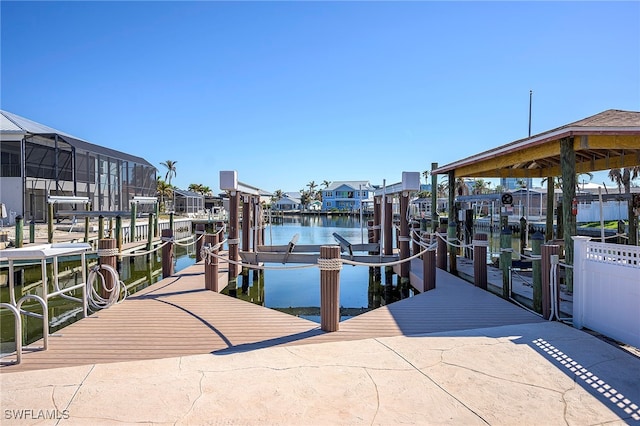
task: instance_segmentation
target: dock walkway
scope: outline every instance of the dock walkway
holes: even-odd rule
[[[92,315],[64,328],[50,337],[48,351],[25,351],[21,365],[6,365],[0,368],[1,373],[70,366],[173,357],[196,354],[241,352],[270,346],[291,345],[442,332],[541,322],[541,318],[443,271],[437,270],[437,289],[371,311],[341,322],[339,331],[331,333],[323,332],[317,323],[204,289],[204,264],[200,262],[131,296],[122,303]],[[226,280],[226,266],[221,265],[220,278]],[[31,347],[39,346],[37,341]]]

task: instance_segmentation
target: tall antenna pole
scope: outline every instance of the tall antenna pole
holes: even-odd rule
[[[530,90],[530,94],[529,111],[529,122],[528,133],[528,137],[531,137],[531,121],[532,103],[532,90]]]

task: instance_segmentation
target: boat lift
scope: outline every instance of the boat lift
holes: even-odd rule
[[[21,315],[43,319],[43,350],[47,350],[49,331],[48,304],[49,299],[59,296],[82,305],[83,316],[86,317],[88,309],[86,290],[87,275],[86,252],[91,249],[91,245],[84,243],[53,243],[13,249],[0,250],[0,259],[8,259],[9,291],[10,303],[1,303],[0,308],[10,309],[15,318],[16,365],[21,362],[22,342],[22,324]],[[42,296],[27,294],[16,301],[14,265],[15,261],[33,261],[39,259],[41,266],[42,288]],[[82,282],[65,288],[60,289],[58,265],[59,258],[73,255],[80,255],[81,260]],[[42,307],[42,314],[22,309],[22,303],[29,299],[35,299]],[[53,270],[53,292],[49,292],[49,283],[47,273],[47,264],[49,260],[52,264]],[[76,290],[81,290],[82,294],[81,298],[69,295]]]

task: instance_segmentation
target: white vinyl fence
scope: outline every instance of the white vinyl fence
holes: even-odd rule
[[[573,325],[578,328],[585,327],[640,349],[640,247],[634,246],[595,242],[590,241],[591,238],[578,236],[574,238],[574,283],[573,306]]]

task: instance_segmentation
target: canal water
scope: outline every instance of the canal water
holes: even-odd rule
[[[292,267],[297,265],[268,264],[265,271],[247,270],[239,276],[234,287],[229,286],[222,292],[230,296],[314,321],[320,322],[320,270],[316,267],[301,269]],[[408,285],[400,282],[399,277],[388,268],[377,268],[344,265],[340,273],[340,301],[341,321],[398,300],[414,296],[414,291]],[[359,217],[344,215],[325,216],[315,215],[279,217],[277,222],[267,226],[265,233],[265,245],[287,245],[297,233],[297,244],[308,245],[335,244],[334,232],[355,244],[367,241],[367,231],[361,227]],[[153,255],[145,255],[125,258],[119,268],[120,279],[127,285],[130,295],[162,279],[160,252]],[[52,333],[82,318],[81,306],[76,303],[57,297],[49,300],[50,329]],[[16,267],[16,299],[27,293],[42,295],[41,273],[39,264]],[[79,257],[60,259],[59,267],[61,287],[80,283],[82,278]],[[4,354],[14,350],[14,323],[12,313],[4,308],[1,312],[1,328],[0,351]],[[175,245],[175,272],[195,263],[195,245],[187,246]],[[41,320],[23,315],[23,337],[25,342],[32,342],[41,338]],[[0,302],[8,302],[8,268],[4,267],[0,269]],[[491,252],[498,251],[499,235],[492,235],[489,239]],[[29,301],[22,305],[30,311],[40,312],[39,304]],[[52,284],[52,265],[47,265],[48,280]],[[519,239],[514,237],[514,252],[519,251]],[[90,267],[98,260],[94,257],[87,259]]]
[[[267,263],[265,271],[251,270],[239,276],[235,287],[228,286],[222,293],[244,300],[314,321],[320,323],[320,270],[316,267],[301,269],[292,264],[287,265]],[[400,283],[399,277],[388,268],[378,268],[344,265],[340,272],[340,305],[341,321],[398,300],[413,296],[414,292],[408,284]],[[287,245],[297,233],[297,245],[310,245],[337,244],[333,234],[338,234],[353,244],[367,243],[367,229],[361,229],[359,217],[351,216],[334,216],[306,215],[302,216],[286,216],[277,222],[268,226],[265,231],[265,245]]]

